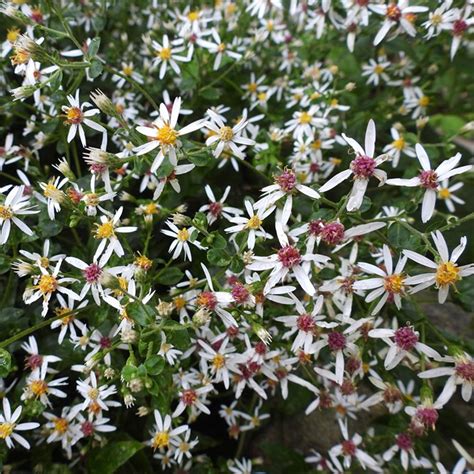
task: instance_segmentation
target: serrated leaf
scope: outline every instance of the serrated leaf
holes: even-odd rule
[[[141,326],[146,326],[152,323],[154,319],[151,309],[147,310],[145,308],[140,302],[134,302],[127,305],[127,314],[136,322]]]
[[[207,258],[210,264],[222,267],[226,266],[230,263],[231,259],[231,258],[224,250],[220,249],[210,249],[207,253]]]

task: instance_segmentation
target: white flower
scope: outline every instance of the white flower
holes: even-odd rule
[[[397,167],[402,153],[403,153],[410,157],[415,157],[416,155],[414,150],[412,147],[408,146],[404,138],[395,127],[391,127],[391,134],[393,141],[389,144],[384,147],[383,151],[391,156],[392,161],[392,165],[394,168]]]
[[[189,227],[183,227],[180,229],[170,221],[165,221],[170,230],[163,228],[162,233],[166,235],[174,238],[174,239],[169,248],[169,252],[173,252],[172,259],[177,259],[184,252],[184,259],[192,260],[191,250],[189,245],[190,243],[202,250],[204,248],[197,239],[192,239],[192,234],[197,231],[193,226]]]
[[[84,124],[93,129],[102,133],[103,135],[101,148],[105,149],[107,142],[107,133],[105,128],[96,122],[88,118],[96,115],[99,113],[99,109],[95,108],[84,111],[83,108],[92,106],[88,101],[81,104],[79,100],[79,88],[76,92],[75,96],[70,95],[66,96],[70,106],[62,106],[62,109],[65,115],[65,124],[70,126],[67,138],[68,143],[72,141],[78,132],[83,147],[87,146],[85,134],[82,124]]]
[[[385,358],[384,365],[386,370],[391,370],[397,366],[406,356],[414,360],[411,351],[415,349],[429,358],[439,359],[441,357],[439,353],[425,344],[419,341],[419,333],[409,326],[404,326],[398,329],[372,329],[369,333],[369,337],[376,338],[382,338],[385,343],[389,345],[389,349]]]
[[[11,226],[12,221],[23,233],[30,236],[33,235],[33,231],[16,216],[24,216],[39,213],[40,211],[36,210],[36,206],[29,206],[29,196],[24,193],[26,187],[22,185],[11,188],[3,203],[0,203],[0,223],[1,227],[0,242],[0,246],[6,243],[10,234]]]
[[[27,449],[30,449],[30,445],[27,440],[15,431],[25,431],[35,429],[39,427],[39,423],[34,422],[24,423],[17,423],[21,415],[22,410],[21,406],[17,407],[13,414],[11,412],[11,407],[8,399],[3,397],[3,412],[0,416],[0,439],[4,439],[7,446],[10,449],[14,447],[13,439]]]
[[[153,173],[161,166],[166,154],[169,158],[170,162],[173,166],[177,165],[176,149],[179,145],[179,137],[185,135],[201,128],[203,124],[203,120],[199,120],[191,123],[177,131],[176,129],[177,121],[179,116],[181,105],[181,97],[177,97],[174,102],[170,113],[167,107],[164,103],[160,103],[160,116],[153,122],[152,127],[140,126],[136,128],[138,132],[152,139],[148,142],[138,147],[134,150],[139,156],[148,153],[158,147],[160,147],[159,152],[153,162],[150,171]]]
[[[438,199],[445,201],[446,206],[450,212],[454,214],[455,210],[454,203],[464,205],[465,201],[453,194],[464,186],[464,182],[459,182],[454,184],[450,186],[448,179],[444,179],[440,184],[438,191]]]
[[[395,303],[397,309],[401,309],[401,296],[403,296],[405,289],[405,277],[402,273],[406,263],[407,258],[403,256],[400,258],[394,270],[393,262],[389,247],[384,244],[383,249],[384,265],[385,271],[381,268],[368,263],[360,262],[356,265],[366,273],[376,275],[376,277],[355,281],[352,287],[356,290],[372,290],[366,298],[366,302],[371,303],[380,297],[379,301],[372,311],[371,315],[377,314],[387,301]]]
[[[180,75],[180,69],[177,62],[188,62],[191,60],[192,50],[191,48],[186,56],[179,55],[185,51],[184,42],[182,38],[179,38],[170,42],[168,37],[165,33],[161,44],[156,41],[152,41],[152,46],[154,50],[155,57],[152,62],[153,66],[156,67],[161,64],[158,78],[163,79],[167,71],[168,65],[173,69],[176,74]]]
[[[395,26],[397,27],[397,32],[401,30],[413,37],[416,35],[416,29],[408,17],[410,14],[424,12],[428,10],[428,7],[424,6],[408,6],[408,0],[399,0],[399,3],[390,3],[387,5],[382,5],[372,4],[368,6],[372,11],[385,16],[385,19],[373,42],[376,47],[385,37],[391,28]]]
[[[467,240],[465,236],[460,239],[460,244],[454,249],[450,255],[444,237],[440,231],[431,234],[432,238],[440,257],[437,262],[433,261],[422,255],[413,251],[408,250],[404,250],[404,254],[412,260],[432,270],[432,272],[409,277],[405,281],[405,285],[415,285],[410,291],[410,293],[415,293],[429,287],[434,284],[438,289],[438,297],[439,303],[445,303],[449,292],[449,288],[463,277],[474,274],[474,264],[458,266],[457,261],[465,249],[467,244]]]
[[[40,193],[35,193],[35,195],[39,200],[47,205],[48,215],[51,220],[55,220],[55,214],[61,210],[61,205],[66,198],[65,193],[60,189],[70,180],[66,177],[62,179],[59,177],[50,179],[48,183],[40,183],[40,186],[43,191],[43,195],[38,194]]]
[[[108,386],[104,385],[98,386],[97,379],[94,371],[91,371],[90,375],[85,381],[77,381],[77,390],[84,399],[84,401],[80,407],[81,410],[89,409],[92,413],[96,413],[101,410],[108,410],[108,407],[104,400],[117,392],[115,385]]]
[[[362,71],[362,76],[368,76],[367,83],[368,85],[372,84],[377,87],[381,82],[381,78],[385,82],[389,82],[389,76],[385,73],[386,69],[390,66],[390,62],[381,60],[376,62],[374,59],[370,59],[368,64],[362,65],[363,73]]]
[[[247,246],[250,250],[253,250],[255,246],[255,241],[258,236],[264,239],[272,238],[272,235],[266,232],[262,227],[264,219],[270,215],[274,211],[274,206],[267,209],[260,209],[255,212],[249,200],[245,200],[244,204],[249,217],[244,217],[238,216],[228,217],[228,220],[236,225],[226,228],[225,231],[232,234],[244,231],[248,231]]]
[[[28,400],[34,398],[39,400],[44,405],[51,407],[52,405],[48,397],[51,395],[61,398],[66,398],[67,394],[55,387],[67,385],[67,377],[63,377],[56,380],[52,380],[46,381],[47,371],[47,364],[44,364],[39,368],[34,369],[32,373],[28,376],[24,390],[24,392],[21,397],[22,400]]]
[[[206,141],[206,146],[211,146],[217,142],[217,145],[213,152],[213,154],[217,159],[224,151],[229,150],[237,157],[241,159],[245,159],[245,155],[242,151],[240,145],[248,146],[255,145],[255,141],[241,135],[244,129],[248,124],[245,116],[241,118],[237,124],[232,127],[226,125],[219,115],[209,108],[206,113],[211,117],[211,121],[205,123],[206,127],[213,132]]]
[[[233,59],[238,60],[242,58],[242,54],[231,50],[226,43],[222,42],[221,38],[219,34],[214,27],[211,31],[211,35],[215,43],[202,39],[203,38],[198,39],[197,43],[201,46],[207,49],[211,53],[216,55],[214,62],[213,69],[215,71],[219,69],[223,57],[228,56]]]
[[[205,191],[207,196],[209,200],[209,204],[204,205],[198,210],[201,212],[206,212],[209,225],[213,224],[218,218],[223,217],[228,220],[234,217],[243,213],[241,209],[225,205],[224,204],[226,200],[229,195],[231,188],[230,186],[227,186],[221,199],[217,200],[210,186],[206,184]]]
[[[435,208],[437,193],[439,189],[439,184],[443,181],[451,177],[468,171],[472,169],[471,165],[463,166],[456,168],[461,159],[462,155],[459,153],[449,159],[444,161],[435,169],[431,169],[429,158],[425,150],[420,144],[416,144],[416,151],[417,157],[422,167],[421,173],[416,177],[409,179],[404,179],[396,178],[387,180],[387,184],[399,186],[416,187],[418,186],[425,189],[422,205],[422,220],[424,223],[431,219]]]
[[[94,260],[98,259],[105,249],[104,257],[107,261],[113,252],[120,257],[124,255],[124,250],[116,234],[117,233],[129,233],[137,231],[137,227],[131,226],[118,226],[123,211],[123,207],[120,207],[112,217],[109,213],[109,216],[104,215],[100,216],[100,224],[95,224],[97,227],[94,232],[94,237],[100,241],[97,249],[94,255]]]
[[[259,271],[272,270],[266,283],[263,292],[265,296],[277,283],[286,278],[287,275],[291,273],[305,292],[312,296],[316,291],[309,276],[312,262],[321,267],[329,261],[329,257],[317,254],[310,254],[302,255],[299,249],[289,243],[288,237],[282,232],[277,232],[281,245],[281,249],[275,254],[264,257],[254,257],[254,262],[247,266],[247,269]]]
[[[342,134],[343,137],[356,153],[356,158],[350,163],[350,168],[335,175],[318,190],[325,193],[353,175],[354,183],[346,207],[349,212],[358,210],[362,203],[368,184],[370,177],[375,176],[380,182],[379,186],[383,185],[386,180],[386,172],[376,168],[389,157],[386,155],[381,155],[374,159],[376,134],[375,124],[373,120],[370,120],[367,127],[365,138],[365,149],[360,146],[355,140]]]
[[[228,467],[229,471],[233,474],[252,474],[252,460],[243,458],[241,460],[235,459],[231,465],[229,461]],[[262,2],[260,0],[254,0],[255,5],[259,1],[264,4],[267,4],[266,0]]]
[[[219,341],[219,347],[215,349],[201,339],[197,340],[203,349],[199,354],[202,360],[211,362],[211,372],[214,376],[213,382],[220,383],[218,382],[223,382],[226,389],[228,389],[230,384],[230,377],[228,368],[226,364],[229,355],[236,350],[230,344],[228,348],[229,340],[226,336],[223,341]]]
[[[158,353],[161,357],[165,358],[169,365],[174,365],[179,356],[183,354],[183,352],[177,349],[175,349],[173,345],[167,342],[167,340],[165,332],[161,332],[161,338],[160,349]]]
[[[155,425],[152,433],[153,437],[149,443],[154,450],[159,449],[161,452],[170,447],[170,443],[180,435],[188,430],[188,425],[182,425],[173,429],[172,428],[172,419],[170,415],[166,415],[163,420],[161,413],[157,410],[154,410]]]

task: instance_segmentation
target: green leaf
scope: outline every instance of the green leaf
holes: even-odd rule
[[[170,267],[172,268],[167,268],[160,271],[157,279],[157,283],[169,286],[173,285],[177,283],[181,280],[183,276],[183,272],[179,268],[175,267]]]
[[[96,78],[102,74],[103,70],[103,65],[101,61],[97,59],[93,59],[91,62],[91,65],[89,69],[89,73],[91,77],[92,78]]]
[[[49,83],[49,86],[52,91],[58,91],[61,85],[63,75],[61,69],[53,78]]]
[[[96,448],[91,452],[88,463],[88,472],[91,474],[111,474],[115,472],[133,456],[145,446],[143,444],[137,441],[116,441],[109,443],[105,448]]]
[[[121,377],[122,377],[124,381],[128,382],[134,378],[138,368],[133,365],[125,365],[122,369],[121,373]]]
[[[404,249],[415,250],[419,249],[420,244],[420,240],[417,235],[412,233],[407,229],[400,224],[396,223],[389,228],[388,235],[388,239],[391,244],[397,247]]]
[[[202,152],[194,154],[190,154],[186,157],[194,164],[199,167],[202,167],[207,165],[211,162],[212,158],[210,153],[206,151],[202,151]]]
[[[51,220],[47,220],[45,221],[40,221],[38,226],[40,234],[44,238],[52,237],[57,235],[61,233],[63,227],[62,223],[56,220],[52,221]]]
[[[0,377],[3,378],[7,376],[11,369],[11,356],[8,351],[4,349],[0,349]]]
[[[156,375],[160,374],[163,370],[165,366],[165,362],[163,358],[163,357],[157,355],[153,355],[145,361],[145,367],[149,375]]]
[[[465,125],[465,121],[460,117],[454,115],[438,114],[430,117],[430,124],[436,128],[440,128],[443,133],[446,137],[450,137],[459,134],[461,128]]]
[[[222,267],[229,265],[231,258],[224,250],[220,249],[210,249],[207,253],[207,258],[210,264]]]
[[[152,323],[154,319],[151,313],[151,309],[147,311],[141,303],[137,302],[134,302],[127,305],[127,312],[130,317],[141,326],[146,326]]]
[[[88,56],[91,58],[93,58],[97,53],[99,49],[101,41],[100,37],[95,37],[91,42],[88,49]]]
[[[214,231],[211,235],[213,238],[211,243],[214,248],[219,249],[225,249],[227,246],[227,241],[218,231]]]

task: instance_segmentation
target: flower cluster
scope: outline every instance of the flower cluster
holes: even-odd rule
[[[428,2],[344,0],[221,0],[195,10],[186,2],[31,2],[14,0],[0,3],[8,28],[2,47],[0,86],[6,97],[1,108],[0,185],[0,363],[0,463],[9,469],[90,471],[113,472],[133,465],[144,472],[283,472],[275,467],[284,456],[286,472],[399,472],[465,472],[473,468],[471,424],[449,425],[450,412],[463,421],[460,405],[471,401],[474,384],[473,336],[448,324],[463,308],[472,310],[473,254],[465,235],[474,216],[464,183],[472,184],[472,126],[470,65],[471,3],[462,1]],[[297,439],[267,444],[268,433],[278,431],[280,424]],[[303,437],[298,427],[311,419],[316,435]],[[320,418],[328,414],[337,432],[328,434]]]

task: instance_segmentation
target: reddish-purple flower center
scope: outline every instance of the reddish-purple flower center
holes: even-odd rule
[[[301,261],[301,256],[299,250],[289,244],[278,251],[278,258],[284,267],[289,268],[299,264]]]
[[[41,366],[43,359],[41,355],[37,354],[33,354],[26,358],[26,366],[32,370]]]
[[[285,170],[283,173],[275,178],[276,183],[279,185],[282,190],[286,192],[290,192],[296,185],[297,183],[296,176],[294,172],[290,170]]]
[[[111,347],[112,346],[112,342],[110,338],[106,336],[102,336],[100,339],[99,343],[101,348],[103,349],[107,349]]]
[[[315,323],[314,319],[311,315],[307,314],[306,314],[299,316],[297,320],[297,326],[299,330],[306,332],[313,332],[313,331],[315,327]]]
[[[81,428],[80,428],[85,437],[87,437],[91,436],[94,432],[94,427],[93,423],[89,421],[86,421],[81,424]]]
[[[468,24],[463,19],[459,19],[454,22],[453,27],[453,35],[458,36],[460,36],[464,34],[464,33],[468,28]]]
[[[466,381],[473,383],[474,383],[474,361],[464,361],[466,362],[461,362],[456,365],[456,374],[461,378]]]
[[[213,292],[208,291],[204,291],[202,292],[201,292],[197,299],[197,302],[200,307],[204,307],[210,310],[214,310],[217,304],[217,299]]]
[[[237,303],[242,304],[246,302],[248,300],[249,296],[249,292],[245,287],[245,286],[240,283],[236,283],[232,288],[231,292],[232,296]]]
[[[432,408],[424,407],[426,408],[419,408],[416,412],[416,416],[421,422],[421,423],[427,427],[434,427],[438,419],[438,412],[436,409]]]
[[[181,400],[185,405],[190,406],[194,404],[197,399],[197,395],[194,389],[188,389],[184,390],[181,396]]]
[[[333,351],[338,351],[344,349],[346,345],[346,337],[342,334],[338,332],[335,331],[328,334],[328,344],[329,348]]]
[[[261,341],[260,341],[256,343],[255,348],[255,352],[260,355],[262,355],[266,354],[267,350],[266,344]]]
[[[351,163],[351,168],[355,176],[359,178],[363,178],[367,179],[371,177],[374,173],[376,167],[376,163],[374,159],[370,157],[363,155],[358,155]]]
[[[216,217],[220,216],[220,215],[222,211],[222,204],[219,202],[211,202],[209,205],[209,211],[212,215]]]
[[[83,274],[85,278],[88,283],[97,283],[102,273],[102,270],[98,264],[94,263],[90,265],[85,269],[84,268]]]
[[[339,222],[335,221],[325,225],[320,233],[321,237],[324,242],[328,244],[335,245],[339,243],[343,240],[344,236],[345,229],[344,225]]]
[[[395,342],[399,348],[409,351],[417,344],[418,340],[418,336],[411,327],[406,326],[398,329],[395,332],[394,338]]]
[[[408,434],[404,433],[400,433],[397,437],[396,439],[396,443],[401,450],[407,451],[411,449],[413,444],[411,438]]]
[[[356,447],[355,443],[351,440],[345,440],[341,443],[342,447],[342,451],[345,456],[354,456],[356,451]]]
[[[319,219],[309,222],[308,226],[308,230],[309,234],[316,236],[320,234],[322,231],[324,227],[324,221]]]
[[[420,181],[420,185],[424,188],[429,189],[437,189],[438,185],[437,183],[438,177],[434,170],[425,170],[420,173],[419,177]]]

